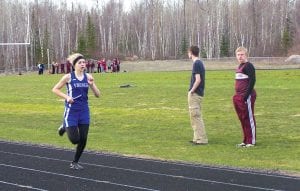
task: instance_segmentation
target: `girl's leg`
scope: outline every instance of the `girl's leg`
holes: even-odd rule
[[[78,129],[79,134],[78,138],[79,138],[76,151],[74,159],[73,163],[74,162],[78,163],[78,162],[82,154],[87,142],[87,138],[89,129],[89,124],[80,124],[77,129]]]
[[[79,144],[80,140],[79,128],[74,126],[70,126],[72,127],[67,127],[65,128],[69,139],[72,143],[73,144]]]

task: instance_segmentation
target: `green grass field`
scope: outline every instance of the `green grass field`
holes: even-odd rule
[[[188,142],[192,137],[192,131],[189,120],[187,104],[187,91],[191,72],[143,72],[112,74],[94,74],[95,80],[102,93],[101,99],[97,99],[90,93],[91,124],[87,149],[100,151],[117,153],[142,157],[193,162],[204,164],[259,169],[277,171],[300,172],[300,70],[258,70],[256,88],[258,96],[255,109],[257,124],[257,147],[246,149],[236,148],[236,144],[241,142],[242,136],[240,125],[232,105],[232,96],[234,92],[234,71],[207,71],[206,82],[206,89],[203,110],[204,120],[210,144],[206,146],[193,146]],[[63,102],[51,92],[53,85],[60,79],[61,75],[49,75],[39,76],[35,73],[21,76],[0,76],[0,80],[2,88],[0,95],[0,139],[52,145],[60,147],[74,148],[65,136],[60,138],[57,134],[57,129],[61,122],[63,111]],[[135,87],[127,88],[118,88],[123,84],[131,84]]]

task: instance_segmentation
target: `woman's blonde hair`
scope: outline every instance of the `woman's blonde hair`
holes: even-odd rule
[[[69,54],[68,61],[74,66],[79,60],[84,59],[83,55],[79,53],[75,53],[70,55]]]

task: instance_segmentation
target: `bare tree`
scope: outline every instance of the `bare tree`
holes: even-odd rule
[[[0,46],[0,72],[5,71],[17,72],[21,69],[29,70],[34,68],[37,62],[45,61],[48,55],[52,61],[64,59],[70,52],[78,50],[78,40],[81,33],[86,37],[85,33],[89,15],[95,25],[96,31],[96,45],[97,51],[92,56],[96,58],[102,56],[108,57],[117,56],[131,56],[136,55],[144,59],[164,59],[177,58],[184,53],[184,48],[189,45],[195,44],[201,47],[201,55],[210,58],[221,56],[221,46],[228,42],[226,55],[233,55],[236,46],[247,46],[252,56],[274,56],[283,55],[281,40],[284,36],[289,25],[289,39],[294,47],[288,47],[291,52],[297,52],[300,40],[300,25],[299,20],[300,0],[284,0],[280,1],[272,0],[178,0],[171,1],[161,0],[149,0],[135,1],[131,6],[130,10],[123,11],[123,1],[119,0],[100,1],[95,0],[92,9],[73,3],[69,5],[64,1],[57,3],[51,0],[36,1],[24,3],[18,1],[0,0],[0,37],[1,43],[16,42],[31,42],[29,49],[21,46]],[[29,63],[24,61],[29,59]]]

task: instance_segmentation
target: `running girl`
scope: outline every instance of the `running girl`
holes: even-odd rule
[[[84,58],[81,54],[77,53],[69,56],[68,61],[73,65],[74,71],[68,74],[64,75],[58,83],[53,87],[52,92],[65,100],[65,106],[63,126],[59,127],[59,134],[63,135],[66,131],[69,139],[72,143],[77,145],[76,152],[73,160],[70,165],[70,168],[78,170],[83,169],[83,168],[78,162],[82,154],[87,142],[87,137],[89,129],[90,120],[90,116],[88,102],[88,90],[90,87],[96,97],[100,97],[100,91],[97,87],[91,74],[85,72],[86,67],[86,63]],[[67,89],[67,94],[63,93],[61,90],[65,85]]]

